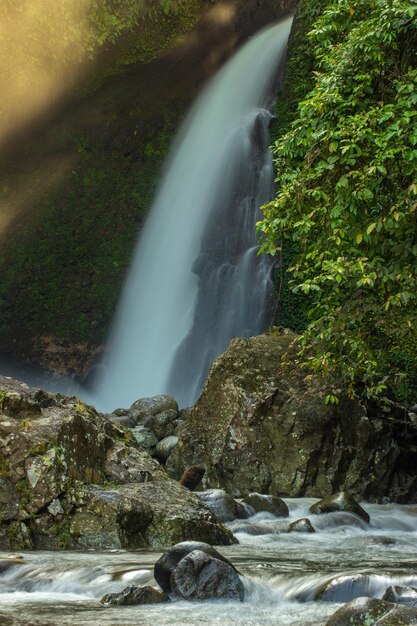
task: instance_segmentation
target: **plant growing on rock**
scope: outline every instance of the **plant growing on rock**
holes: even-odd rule
[[[300,340],[299,360],[303,365],[334,379],[341,379],[351,396],[361,387],[367,397],[377,396],[386,386],[401,387],[405,396],[417,382],[416,348],[417,344],[417,276],[415,271],[417,260],[417,5],[403,0],[359,0],[353,3],[348,0],[331,0],[308,35],[315,50],[317,70],[313,89],[299,105],[298,114],[287,133],[274,146],[278,174],[276,199],[264,208],[265,218],[258,225],[259,232],[264,234],[262,250],[274,255],[290,243],[298,250],[289,269],[292,291],[315,295],[309,311],[309,322]],[[404,373],[403,362],[409,365]],[[391,360],[390,353],[398,356]]]

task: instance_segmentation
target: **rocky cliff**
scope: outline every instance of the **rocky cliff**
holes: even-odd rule
[[[164,470],[134,438],[131,432],[77,399],[43,392],[12,379],[0,376],[0,549],[133,549],[151,546],[167,546],[183,540],[194,539],[217,544],[233,543],[233,536],[190,491],[169,478]]]
[[[365,405],[340,395],[340,404],[325,404],[325,398],[332,391],[326,388],[326,382],[291,365],[295,335],[276,329],[267,334],[249,339],[233,339],[227,351],[214,363],[201,396],[196,405],[187,411],[177,450],[168,462],[171,473],[175,474],[194,464],[206,465],[206,487],[223,487],[230,494],[242,495],[250,491],[283,496],[322,496],[345,490],[369,500],[378,500],[385,497],[400,502],[417,502],[417,481],[414,468],[417,461],[417,416],[389,401]],[[284,354],[287,365],[283,365]]]
[[[58,375],[71,374],[83,378],[102,348],[137,237],[153,196],[162,164],[180,122],[191,101],[206,80],[246,38],[265,25],[294,9],[295,0],[182,0],[179,12],[141,21],[136,28],[100,47],[100,53],[80,71],[77,81],[69,74],[60,98],[46,102],[45,108],[0,141],[2,185],[0,193],[0,345],[2,354],[42,366]]]

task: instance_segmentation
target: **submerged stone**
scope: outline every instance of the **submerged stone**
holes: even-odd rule
[[[243,503],[247,504],[253,509],[255,513],[263,512],[267,512],[277,517],[288,517],[289,511],[285,502],[277,496],[265,495],[257,493],[251,493],[243,499]]]
[[[142,587],[133,585],[126,587],[121,593],[108,593],[99,601],[106,606],[130,606],[146,604],[156,604],[168,602],[169,598],[161,591],[149,586]]]

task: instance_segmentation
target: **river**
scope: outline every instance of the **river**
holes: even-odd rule
[[[342,604],[362,594],[380,598],[389,584],[417,585],[417,506],[362,504],[372,518],[369,526],[353,514],[337,513],[318,516],[308,514],[308,508],[315,499],[286,499],[290,512],[290,521],[307,516],[317,532],[313,534],[282,533],[283,521],[268,514],[259,514],[247,520],[232,522],[231,526],[240,542],[237,546],[219,548],[237,567],[244,579],[245,599],[243,603],[229,602],[207,602],[195,603],[179,601],[153,606],[104,608],[99,601],[104,594],[121,590],[129,584],[155,584],[152,575],[153,565],[162,552],[154,550],[131,552],[21,552],[24,562],[0,574],[0,614],[7,623],[29,626],[71,625],[84,626],[171,626],[176,625],[197,626],[201,624],[225,626],[302,626],[323,625],[328,617]],[[8,555],[0,552],[0,559]]]

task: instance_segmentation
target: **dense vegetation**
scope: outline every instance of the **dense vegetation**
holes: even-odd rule
[[[300,362],[332,380],[341,381],[351,395],[360,388],[368,396],[376,395],[389,386],[399,396],[409,400],[417,384],[417,220],[417,4],[402,0],[329,0],[309,33],[310,51],[314,53],[315,74],[312,88],[298,107],[297,113],[288,130],[277,142],[274,149],[278,172],[276,200],[264,208],[265,218],[258,227],[265,236],[263,247],[268,253],[284,255],[291,250],[291,287],[294,293],[309,294],[309,318],[301,338]],[[305,1],[304,11],[317,12],[317,3]],[[337,402],[337,390],[328,401]]]

